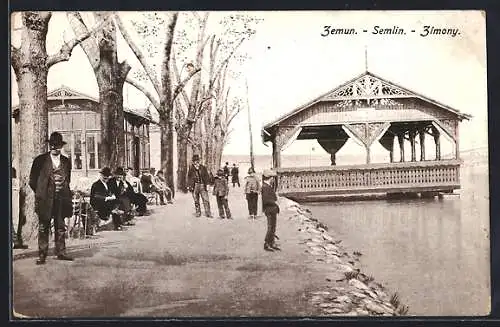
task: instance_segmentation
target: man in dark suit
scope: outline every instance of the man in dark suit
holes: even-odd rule
[[[126,173],[122,167],[117,167],[114,172],[114,176],[108,180],[107,184],[111,193],[115,195],[118,205],[118,209],[123,212],[121,218],[123,225],[131,226],[135,224],[129,221],[133,218],[131,213],[132,209],[132,203],[131,201],[134,195],[133,186],[125,180]]]
[[[208,194],[207,187],[210,183],[210,177],[207,170],[205,166],[200,163],[200,159],[199,155],[195,154],[192,158],[192,164],[189,169],[188,174],[188,190],[192,193],[195,205],[196,217],[201,217],[201,209],[199,199],[201,195],[205,211],[205,215],[209,218],[212,218],[210,204]]]
[[[112,215],[113,221],[113,225],[115,230],[121,230],[121,224],[120,213],[117,208],[118,208],[118,204],[116,196],[112,192],[108,184],[109,179],[112,177],[111,170],[109,167],[103,167],[100,172],[99,178],[100,179],[93,183],[91,190],[91,196],[90,201],[91,205],[98,215],[100,219],[104,220],[108,220],[110,215]]]
[[[39,221],[38,243],[39,249],[39,257],[36,262],[38,265],[45,264],[48,253],[49,245],[49,233],[52,219],[54,220],[55,236],[55,252],[58,260],[74,260],[66,254],[65,239],[65,225],[64,218],[72,216],[72,196],[70,188],[71,172],[71,163],[69,159],[61,154],[61,149],[66,142],[64,142],[61,134],[57,132],[53,132],[48,140],[50,151],[36,157],[33,162],[30,173],[29,186],[35,193],[35,212],[37,213]]]
[[[275,172],[270,170],[266,170],[263,174],[263,180],[261,193],[262,199],[262,209],[267,218],[267,232],[265,237],[264,250],[269,251],[280,250],[280,248],[275,245],[276,231],[277,215],[280,211],[279,205],[277,203],[277,197],[272,184],[275,176],[276,176]]]

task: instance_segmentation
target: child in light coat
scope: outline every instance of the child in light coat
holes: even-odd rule
[[[219,169],[216,176],[214,180],[213,194],[216,198],[219,212],[219,218],[224,219],[224,218],[233,219],[228,205],[228,194],[229,192],[228,181],[225,177],[223,169]]]
[[[261,187],[258,179],[255,175],[255,172],[253,168],[248,168],[248,176],[245,177],[245,193],[248,206],[249,215],[249,219],[256,219],[257,214],[258,200],[258,196],[260,192]]]

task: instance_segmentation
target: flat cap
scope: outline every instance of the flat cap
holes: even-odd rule
[[[266,169],[268,170],[264,170],[263,175],[263,177],[273,177],[277,176],[276,171],[271,169]]]

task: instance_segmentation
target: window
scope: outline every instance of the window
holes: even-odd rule
[[[86,142],[87,150],[87,157],[88,169],[95,169],[97,168],[96,147],[96,136],[93,134],[87,134]]]
[[[62,129],[65,130],[71,130],[73,129],[72,118],[72,114],[68,113],[63,113],[62,115],[61,113],[62,119]]]
[[[49,130],[50,132],[58,130],[62,130],[62,121],[61,114],[59,113],[49,113]]]
[[[84,128],[84,124],[85,122],[83,118],[83,114],[81,113],[74,113],[72,114],[73,118],[73,125],[72,125],[74,130],[81,130]]]
[[[148,167],[147,144],[145,141],[146,140],[142,140],[141,149],[141,156],[142,166],[143,168],[147,168]]]
[[[66,143],[63,147],[61,153],[65,156],[69,158],[71,161],[71,134],[67,132],[61,132],[63,139]]]
[[[49,113],[49,132],[57,131],[60,132],[64,140],[67,144],[62,148],[62,154],[69,158],[72,165],[72,169],[77,170],[83,170],[87,169],[91,170],[100,168],[101,164],[99,160],[100,140],[100,115],[94,112],[62,112],[53,113]]]
[[[101,150],[102,145],[101,144],[101,137],[100,133],[95,133],[97,142],[96,148],[97,152],[96,153],[97,163],[97,167],[95,168],[101,168],[102,166],[101,156],[99,154]]]
[[[87,112],[85,115],[86,125],[86,129],[99,129],[100,125],[100,122],[98,123],[99,116],[96,114],[91,112]]]
[[[73,165],[73,169],[82,169],[82,147],[81,132],[74,132],[73,134],[73,138],[72,143],[74,147],[73,148],[73,154],[74,160],[72,164]]]

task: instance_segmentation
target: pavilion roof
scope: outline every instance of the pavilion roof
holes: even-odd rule
[[[372,99],[388,99],[417,98],[440,108],[455,115],[459,119],[471,119],[470,115],[462,113],[458,110],[396,84],[368,71],[363,73],[333,89],[285,114],[273,121],[265,125],[262,129],[266,130],[303,111],[320,102]],[[303,122],[303,124],[312,123],[311,119],[315,120],[320,119],[323,124],[327,124],[358,121],[369,121],[374,118],[378,121],[390,121],[405,121],[434,119],[429,115],[417,110],[401,110],[390,112],[392,110],[379,110],[368,116],[363,108],[356,111],[321,113]]]
[[[60,87],[53,90],[47,92],[47,101],[68,100],[87,100],[92,102],[99,103],[98,99],[94,97],[81,92],[75,90],[65,85],[61,85]],[[123,108],[124,112],[152,121],[155,121],[152,117],[148,107],[142,108],[130,108],[124,106]],[[12,108],[13,115],[16,115],[19,109],[19,105],[17,105]]]
[[[322,125],[330,125],[350,123],[367,123],[376,121],[377,122],[396,122],[419,121],[423,121],[434,120],[433,116],[415,109],[391,110],[385,110],[369,108],[363,108],[355,111],[331,112],[327,112],[319,113],[303,121],[301,124],[305,126],[321,124]]]

